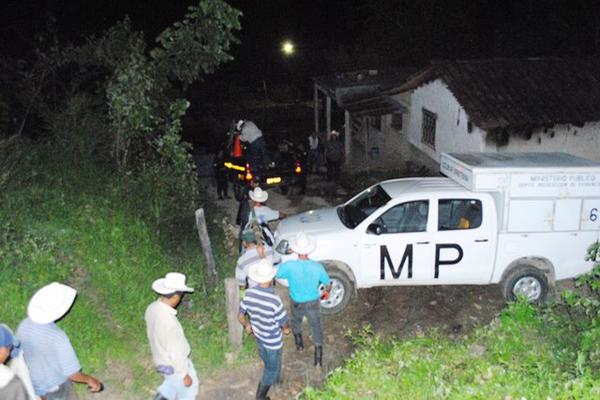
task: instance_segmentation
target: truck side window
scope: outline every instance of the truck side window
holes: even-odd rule
[[[481,201],[476,199],[439,199],[438,216],[438,230],[443,231],[451,230],[474,229],[480,227],[482,222],[482,212]]]
[[[427,227],[429,201],[425,200],[416,201],[399,204],[386,211],[383,215],[379,217],[375,223],[380,226],[382,234],[391,233],[422,232],[426,231]]]

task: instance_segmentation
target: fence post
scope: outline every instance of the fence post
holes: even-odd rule
[[[207,275],[210,281],[214,284],[216,283],[217,274],[216,269],[214,257],[211,244],[210,239],[207,228],[206,221],[203,208],[199,208],[195,213],[196,224],[202,248],[206,258]]]
[[[241,325],[238,320],[240,297],[240,290],[235,278],[227,278],[224,280],[226,301],[226,311],[228,327],[228,333],[229,339],[232,349],[236,352],[240,350],[242,344],[243,330]]]

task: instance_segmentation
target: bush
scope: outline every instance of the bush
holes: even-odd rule
[[[104,160],[108,161],[110,156],[111,137],[108,133],[108,128],[101,105],[97,104],[95,99],[84,92],[79,92],[67,98],[57,112],[49,117],[49,127],[53,138],[63,151],[66,157]]]

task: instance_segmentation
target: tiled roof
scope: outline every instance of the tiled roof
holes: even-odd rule
[[[600,60],[590,59],[554,58],[539,58],[535,59],[500,59],[438,62],[433,64],[404,83],[390,91],[391,94],[411,90],[437,79],[441,79],[453,94],[469,116],[473,124],[484,129],[507,128],[521,128],[547,126],[562,123],[582,126],[585,122],[600,121]]]

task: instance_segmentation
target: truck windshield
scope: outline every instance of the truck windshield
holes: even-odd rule
[[[378,185],[365,190],[353,200],[345,205],[338,208],[338,215],[342,223],[349,228],[353,229],[376,210],[385,205],[391,198],[380,185]]]

